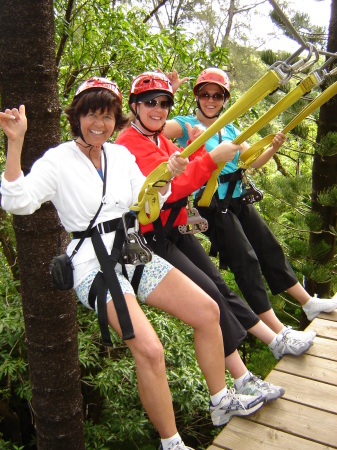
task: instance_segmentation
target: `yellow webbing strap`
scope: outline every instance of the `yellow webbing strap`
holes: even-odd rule
[[[308,104],[282,131],[282,133],[286,134],[290,131],[296,126],[304,119],[314,111],[325,103],[335,95],[337,94],[337,82],[335,82],[325,90],[315,99]],[[271,134],[262,139],[251,147],[245,151],[241,155],[241,159],[245,164],[246,167],[248,167],[263,153],[264,149],[272,143],[275,134]]]
[[[240,144],[244,142],[277,116],[289,107],[304,95],[312,90],[319,83],[315,73],[310,74],[299,83],[298,86],[291,91],[279,101],[255,122],[232,141],[233,144]],[[208,182],[202,196],[197,205],[207,207],[210,203],[213,195],[217,186],[217,179],[226,163],[219,163],[217,169],[213,172],[212,176]]]
[[[185,148],[181,154],[182,157],[188,157],[204,144],[207,140],[219,131],[225,126],[243,114],[255,104],[279,87],[281,79],[281,75],[272,70],[268,72],[257,82],[237,101],[202,134],[198,138]],[[140,223],[144,225],[154,221],[159,217],[160,211],[158,193],[158,189],[170,180],[171,175],[167,168],[167,162],[161,164],[149,174],[144,183],[138,197],[138,202],[128,209],[139,212],[138,217]],[[148,202],[149,215],[145,213],[145,203]]]

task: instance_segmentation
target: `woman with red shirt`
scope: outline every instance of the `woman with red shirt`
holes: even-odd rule
[[[262,381],[249,372],[244,365],[237,350],[246,335],[246,329],[268,345],[278,360],[285,354],[300,355],[310,347],[311,343],[286,338],[276,334],[266,326],[246,304],[243,300],[228,288],[222,277],[194,234],[182,234],[178,227],[187,223],[187,212],[186,205],[188,195],[203,185],[210,177],[218,162],[230,161],[240,146],[226,142],[219,145],[209,153],[202,147],[191,156],[185,170],[171,181],[172,193],[161,210],[160,217],[153,223],[140,227],[153,250],[183,272],[204,290],[218,303],[220,310],[220,323],[223,335],[227,368],[235,379],[235,387],[239,393],[260,392],[269,400],[275,399],[283,395],[284,389]],[[163,73],[147,72],[140,75],[133,80],[130,92],[129,105],[134,117],[130,127],[119,135],[116,142],[127,147],[136,158],[136,162],[145,176],[149,175],[157,166],[173,157],[179,150],[174,144],[163,136],[162,131],[173,103],[173,90],[170,81]],[[195,139],[201,130],[189,126],[189,136],[191,140]]]

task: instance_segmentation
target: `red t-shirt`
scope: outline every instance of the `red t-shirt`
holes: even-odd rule
[[[137,164],[144,175],[147,176],[157,167],[163,162],[167,162],[170,156],[178,150],[182,150],[161,134],[158,137],[159,146],[133,128],[134,127],[130,127],[118,136],[116,143],[125,146],[135,156]],[[166,203],[171,203],[188,196],[206,183],[217,166],[203,146],[189,157],[189,162],[184,172],[180,175],[171,181],[171,185],[172,193]],[[187,218],[187,212],[185,207],[183,207],[174,223],[174,226],[186,224]],[[171,210],[171,209],[161,211],[160,215],[163,226],[165,225]],[[153,230],[152,224],[141,226],[142,234]]]

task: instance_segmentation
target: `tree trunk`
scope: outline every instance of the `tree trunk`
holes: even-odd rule
[[[324,240],[330,247],[329,252],[316,262],[320,264],[324,264],[334,259],[335,249],[335,236],[329,231],[329,227],[336,228],[336,207],[331,207],[323,206],[316,200],[319,193],[336,185],[337,171],[337,155],[331,156],[322,156],[315,152],[313,161],[312,180],[312,211],[320,214],[323,220],[323,233],[320,234],[310,233],[310,245],[316,245]],[[317,137],[317,143],[329,132],[337,132],[337,124],[336,120],[337,114],[337,97],[335,96],[328,102],[323,105],[320,110]],[[327,51],[332,52],[337,52],[337,0],[332,0]],[[321,297],[329,297],[330,291],[330,282],[322,283],[315,283],[313,280],[307,279],[305,284],[306,288],[312,296],[315,292]]]
[[[17,244],[17,252],[19,265],[30,377],[32,392],[32,406],[39,449],[84,449],[83,417],[78,356],[76,314],[76,303],[72,292],[51,291],[48,270],[49,261],[56,253],[58,232],[60,226],[54,207],[49,202],[31,216],[15,216],[13,221]],[[57,145],[60,141],[60,109],[58,99],[57,70],[55,60],[53,1],[19,0],[0,0],[0,82],[2,110],[8,107],[18,107],[21,103],[25,104],[28,121],[28,127],[22,157],[22,167],[25,174],[29,171],[33,162],[42,155],[47,148]],[[66,233],[62,232],[63,250],[68,238]]]

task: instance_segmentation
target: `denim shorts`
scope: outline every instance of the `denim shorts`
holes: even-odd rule
[[[157,255],[153,255],[152,259],[149,263],[145,264],[141,279],[138,288],[137,297],[140,302],[145,303],[148,296],[157,286],[173,267],[172,265]],[[91,308],[88,302],[88,296],[93,280],[100,269],[95,269],[76,287],[75,291],[78,298],[84,306],[91,309]],[[124,276],[120,270],[116,269],[117,277],[122,290],[123,294],[130,294],[135,295],[133,288],[130,282],[131,281],[135,270],[135,266],[126,265],[129,280]],[[112,299],[108,289],[107,298],[107,302]]]

